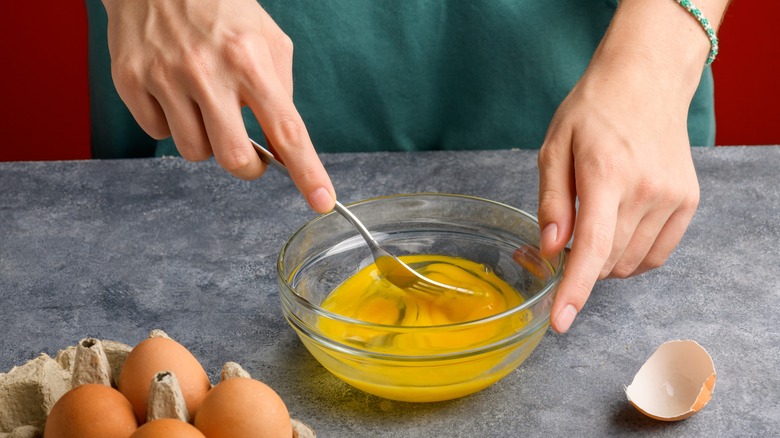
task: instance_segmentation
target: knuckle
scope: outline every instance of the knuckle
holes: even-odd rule
[[[167,56],[160,55],[151,58],[146,62],[145,69],[145,79],[156,84],[169,84],[184,79],[208,75],[213,69],[213,61],[214,57],[211,49],[202,44],[195,43],[175,55]]]
[[[295,179],[301,181],[311,181],[316,180],[319,174],[316,166],[310,165],[305,165],[295,170]]]
[[[539,209],[545,211],[556,207],[560,203],[564,196],[558,191],[553,189],[544,189],[540,191],[539,198]]]
[[[687,188],[688,186],[676,182],[670,178],[662,178],[655,175],[647,175],[638,180],[634,194],[637,203],[646,204],[652,204],[658,206],[673,206],[678,209],[688,213],[694,212],[698,207],[700,196],[698,185],[694,184],[693,188]]]
[[[211,156],[211,151],[203,148],[194,147],[188,143],[185,143],[181,145],[176,145],[182,157],[186,160],[196,162],[208,160]]]
[[[251,165],[252,161],[250,156],[244,148],[229,148],[220,160],[220,165],[229,172],[240,177],[246,174],[245,170]],[[245,177],[249,179],[249,176]]]
[[[590,295],[593,284],[582,278],[577,278],[572,280],[570,289],[568,289],[569,297],[568,297],[578,310],[581,310]]]
[[[282,32],[274,38],[273,45],[276,52],[286,55],[291,57],[294,51],[294,44],[292,40],[289,36]]]
[[[139,64],[126,61],[114,62],[111,69],[113,79],[118,89],[125,89],[129,91],[137,91],[143,89],[144,85],[144,75]]]
[[[598,159],[594,160],[596,164],[596,173],[602,176],[606,180],[618,183],[626,180],[626,169],[624,164],[621,160],[611,157],[604,159]]]
[[[663,266],[668,259],[668,255],[649,255],[642,261],[641,266],[642,270],[651,270],[659,268]]]
[[[181,63],[181,73],[185,75],[185,77],[210,78],[214,69],[213,66],[213,55],[211,49],[202,45],[193,45],[188,51]]]
[[[619,154],[604,154],[596,147],[584,147],[579,150],[578,158],[582,167],[585,168],[590,176],[595,179],[613,183],[615,185],[623,185],[629,178],[625,157]]]
[[[550,189],[546,189],[540,192],[537,212],[540,223],[545,224],[548,220],[552,220],[563,212],[562,207],[565,201],[565,197],[558,191]]]
[[[637,202],[643,204],[654,201],[660,198],[667,198],[671,195],[668,193],[664,195],[664,190],[661,182],[659,179],[652,177],[644,177],[638,182],[635,194]]]
[[[608,259],[612,250],[611,246],[613,239],[613,235],[610,231],[609,227],[603,224],[594,224],[588,232],[588,238],[587,238],[581,242],[587,251],[594,256],[604,260]]]
[[[263,57],[268,55],[268,51],[270,47],[269,42],[262,39],[260,35],[254,32],[245,30],[238,30],[224,36],[222,40],[220,49],[222,58],[227,66],[231,69],[248,78],[252,78],[253,74],[260,70],[263,64]]]
[[[692,215],[697,209],[699,205],[700,199],[700,192],[697,185],[695,190],[690,191],[685,199],[682,204],[681,207],[684,211],[688,212]]]
[[[212,154],[211,148],[207,138],[192,134],[179,132],[180,133],[174,133],[173,138],[176,147],[182,157],[187,160],[196,162],[206,160],[210,158]]]
[[[245,66],[249,60],[253,59],[255,53],[254,44],[249,34],[245,32],[235,32],[229,35],[226,35],[222,43],[222,49],[225,61],[228,65],[235,68]]]
[[[161,140],[166,138],[170,136],[170,129],[168,125],[166,120],[157,118],[148,118],[142,122],[139,118],[139,123],[144,131],[155,140]]]
[[[562,155],[561,148],[555,147],[555,143],[549,142],[545,142],[539,150],[537,157],[537,164],[540,169],[544,169],[548,163],[559,161]]]
[[[298,118],[290,115],[278,117],[271,128],[271,135],[274,141],[274,145],[284,149],[297,146],[305,131],[305,128],[302,121]]]
[[[598,276],[598,279],[601,280],[608,278],[612,275],[612,271],[613,269],[611,264],[605,264],[601,269]]]
[[[172,67],[168,62],[161,57],[156,57],[150,60],[146,68],[145,78],[151,86],[156,89],[160,89],[166,87],[171,81],[172,75],[173,77]]]
[[[617,263],[612,269],[609,275],[616,278],[623,279],[627,278],[632,276],[636,269],[636,266],[626,263]]]

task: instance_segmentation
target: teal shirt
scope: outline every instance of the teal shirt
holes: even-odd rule
[[[294,42],[294,101],[319,152],[402,150],[539,148],[554,111],[581,76],[613,16],[616,0],[482,0],[451,2],[424,0],[383,1],[348,0],[265,0],[261,4]],[[117,95],[111,79],[106,37],[106,15],[99,0],[87,0],[90,29],[90,77],[92,97],[93,155],[97,158],[177,154],[171,140],[157,142],[142,132]],[[714,144],[713,76],[707,68],[691,105],[688,122],[690,139],[693,146]],[[247,107],[243,113],[250,136],[262,140],[262,131]]]

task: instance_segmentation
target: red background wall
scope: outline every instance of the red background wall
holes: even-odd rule
[[[86,13],[83,0],[46,0],[34,2],[23,1],[5,1],[0,36],[0,60],[3,66],[0,75],[0,161],[90,159]],[[716,82],[716,114],[718,125],[716,141],[718,145],[780,144],[780,87],[777,79],[780,75],[780,40],[776,34],[776,21],[780,14],[780,0],[734,0],[720,31],[720,55],[713,65]]]
[[[40,1],[12,0],[3,2],[0,33],[0,138],[0,161],[18,160],[79,159],[90,157],[89,110],[89,98],[87,72],[87,24],[84,0],[46,0]]]
[[[780,0],[733,0],[719,31],[719,54],[712,67],[715,78],[716,120],[717,124],[716,143],[720,145],[735,145],[780,144],[780,38],[777,33],[780,14]]]

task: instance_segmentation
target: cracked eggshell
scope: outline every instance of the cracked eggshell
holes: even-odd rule
[[[715,368],[711,357],[703,347],[693,340],[677,340],[664,343],[652,354],[636,374],[632,382],[625,390],[629,402],[645,415],[661,421],[675,421],[687,418],[699,411],[708,403],[711,398],[716,379]]]

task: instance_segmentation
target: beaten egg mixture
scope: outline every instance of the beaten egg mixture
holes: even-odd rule
[[[423,275],[441,283],[454,285],[475,292],[471,294],[448,292],[436,295],[398,288],[382,277],[374,263],[365,267],[335,289],[320,306],[324,309],[348,318],[374,324],[358,324],[344,320],[320,318],[319,326],[330,339],[368,351],[363,362],[355,361],[331,362],[330,370],[347,382],[368,392],[387,398],[411,401],[430,401],[459,397],[491,384],[504,376],[484,373],[505,359],[508,353],[500,349],[473,356],[433,364],[417,356],[454,355],[494,343],[511,331],[515,331],[530,320],[530,311],[521,312],[512,317],[454,326],[465,322],[481,320],[518,306],[524,302],[522,295],[499,277],[487,266],[461,258],[438,255],[413,255],[399,258]],[[372,375],[372,383],[356,381],[346,375],[353,375],[356,367]],[[402,361],[390,363],[372,358],[371,353],[404,356]],[[350,367],[352,372],[339,372],[342,367]],[[376,384],[377,377],[386,384]]]

